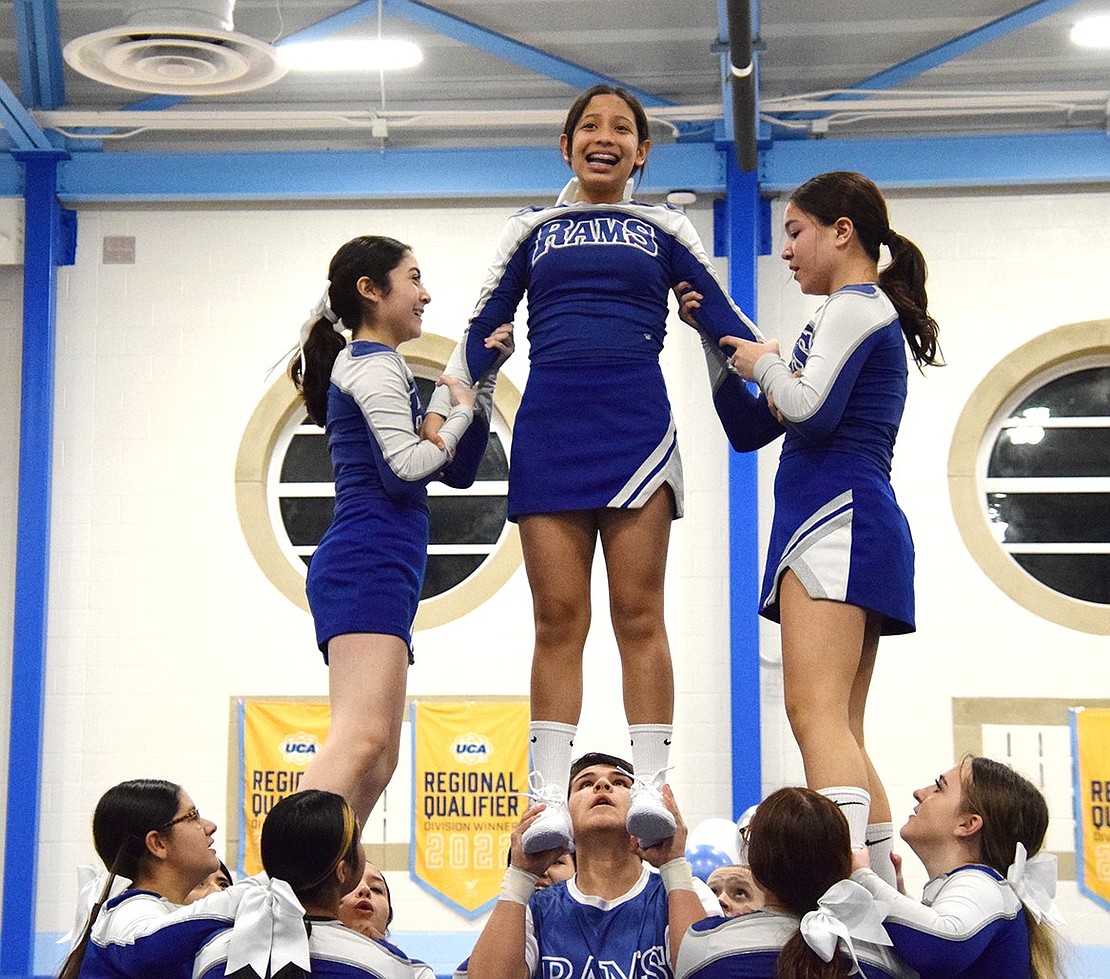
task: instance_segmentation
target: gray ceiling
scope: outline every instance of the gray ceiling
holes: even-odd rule
[[[758,13],[759,95],[763,111],[785,111],[772,100],[851,86],[1023,10],[1027,23],[965,53],[943,49],[942,63],[884,89],[899,96],[924,92],[927,101],[830,121],[829,135],[1035,132],[1106,128],[1110,93],[1110,51],[1084,51],[1067,40],[1070,26],[1081,14],[1110,11],[1110,0],[1022,3],[1009,0],[859,0],[818,4],[808,0],[764,0]],[[550,140],[559,127],[526,112],[564,109],[578,85],[515,63],[504,57],[526,45],[680,106],[719,106],[722,101],[719,6],[716,0],[439,0],[423,6],[458,18],[486,50],[414,22],[412,3],[384,0],[383,35],[412,38],[424,49],[422,66],[385,76],[384,109],[392,113],[430,110],[493,111],[503,118],[479,117],[460,127],[390,125],[391,146],[532,145]],[[268,87],[239,95],[186,100],[164,111],[329,110],[366,113],[384,105],[377,74],[289,75]],[[152,130],[96,145],[105,150],[321,148],[354,149],[379,145],[364,125],[308,131],[272,131],[244,125],[213,132]],[[280,41],[348,11],[337,37],[375,37],[379,4],[296,0],[239,0],[234,11],[235,30],[264,41]],[[123,4],[93,0],[56,0],[61,43],[122,24]],[[118,110],[146,97],[88,79],[64,66],[64,110]],[[14,3],[0,6],[0,75],[25,104],[35,101],[21,77]],[[687,139],[711,138],[713,125],[694,122],[683,127]],[[774,126],[761,134],[783,138],[788,130]],[[948,102],[937,104],[938,93],[949,93]]]

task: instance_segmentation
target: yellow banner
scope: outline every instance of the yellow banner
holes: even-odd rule
[[[1071,711],[1075,781],[1077,854],[1077,875],[1080,891],[1110,911],[1110,708],[1076,708]]]
[[[330,722],[330,708],[327,702],[263,701],[244,699],[240,704],[240,735],[242,764],[239,872],[253,875],[261,870],[260,841],[261,827],[266,815],[277,801],[296,792],[305,769],[325,740]]]
[[[414,703],[413,825],[411,871],[418,883],[470,918],[481,914],[495,902],[507,862],[511,831],[526,808],[529,704],[525,702]]]

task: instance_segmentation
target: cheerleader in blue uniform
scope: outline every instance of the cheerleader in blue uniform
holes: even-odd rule
[[[924,864],[930,878],[921,904],[894,889],[869,869],[866,851],[856,854],[854,879],[887,906],[886,927],[900,956],[925,979],[997,979],[1055,979],[1060,973],[1054,930],[1064,922],[1053,902],[1056,882],[1056,855],[1040,853],[1049,821],[1048,806],[1037,787],[1005,765],[987,758],[970,757],[937,778],[933,784],[913,792],[917,805],[900,835]]]
[[[318,644],[329,666],[331,725],[327,741],[305,773],[300,787],[335,790],[351,802],[361,822],[366,819],[396,767],[413,623],[423,583],[429,527],[426,484],[444,470],[471,424],[477,392],[449,376],[441,379],[451,406],[436,440],[419,437],[422,411],[413,375],[396,347],[420,335],[422,313],[431,298],[423,283],[419,266],[409,247],[390,238],[365,235],[343,245],[331,260],[327,297],[303,338],[301,354],[290,363],[290,375],[302,394],[311,420],[326,427],[336,486],[334,519],[313,555],[306,581]],[[492,330],[487,344],[495,359],[511,351],[511,330]],[[494,372],[477,393],[481,412],[488,418]],[[340,331],[351,330],[349,345]]]
[[[338,918],[340,898],[360,883],[366,858],[360,841],[360,825],[349,803],[334,793],[309,789],[280,800],[265,818],[260,841],[261,858],[272,885],[242,902],[233,928],[216,936],[196,955],[192,979],[266,979],[271,976],[296,979],[310,975],[338,979],[414,979],[414,962],[387,941],[369,938],[344,926]]]
[[[529,807],[512,834],[511,860],[497,901],[470,956],[454,975],[471,979],[501,979],[613,977],[665,979],[671,975],[671,943],[693,922],[719,909],[716,899],[700,880],[695,880],[685,856],[686,832],[668,788],[664,788],[665,800],[676,824],[672,835],[647,852],[636,848],[625,827],[633,782],[629,762],[611,755],[592,752],[573,762],[568,806],[574,821],[577,866],[573,878],[539,890],[538,881],[558,853],[554,849],[528,855],[522,846],[526,831],[544,811],[538,806]],[[660,871],[654,874],[644,862],[648,858]]]
[[[724,292],[689,220],[674,208],[641,204],[629,198],[631,179],[643,167],[650,147],[648,121],[638,101],[625,90],[600,84],[583,93],[569,109],[560,149],[575,175],[555,206],[526,208],[509,219],[468,329],[446,371],[471,383],[483,377],[492,361],[484,342],[496,325],[510,320],[527,293],[531,371],[514,427],[509,482],[509,518],[518,522],[534,609],[536,635],[531,684],[533,799],[548,806],[524,841],[528,853],[571,843],[564,793],[582,701],[582,654],[590,622],[590,572],[598,538],[606,561],[612,622],[622,662],[624,704],[638,779],[629,814],[629,831],[647,846],[667,837],[675,827],[658,791],[668,759],[673,711],[673,675],[663,613],[664,577],[670,521],[682,513],[682,476],[675,429],[658,359],[663,345],[670,289],[686,279],[705,297],[699,318],[714,340],[736,331],[754,340],[760,335]],[[428,412],[447,413],[434,397]]]
[[[710,917],[694,924],[681,939],[675,971],[676,979],[789,979],[800,976],[823,979],[860,975],[868,979],[916,979],[916,973],[890,949],[891,940],[883,930],[881,909],[864,887],[846,879],[852,867],[847,822],[833,801],[807,788],[783,788],[770,795],[758,808],[746,832],[746,850],[752,874],[765,895],[764,907],[736,917]]]
[[[97,884],[98,893],[92,895],[77,939],[60,973],[60,979],[115,979],[156,974],[166,979],[189,979],[193,954],[208,938],[231,923],[238,894],[224,892],[181,909],[191,891],[221,866],[212,844],[217,825],[201,816],[183,787],[158,778],[126,781],[108,790],[97,803],[93,818],[93,837],[96,850],[108,872]],[[157,939],[148,939],[149,932],[161,929],[168,923],[174,924]],[[113,885],[122,879],[125,886],[121,893]]]
[[[733,445],[747,451],[786,432],[775,483],[775,509],[760,606],[761,615],[781,623],[785,707],[803,758],[807,784],[843,806],[855,846],[872,845],[873,865],[892,881],[890,809],[885,792],[864,746],[864,709],[880,636],[914,631],[914,551],[908,523],[896,501],[890,482],[891,459],[908,389],[906,343],[917,366],[938,364],[937,325],[927,311],[925,258],[913,243],[890,229],[885,201],[877,187],[860,173],[835,172],[814,177],[793,194],[784,212],[786,242],[781,254],[804,293],[829,297],[803,330],[788,361],[779,356],[778,342],[753,343],[740,336],[720,341],[736,349],[726,366],[740,376],[730,376],[710,358],[715,403]],[[682,296],[684,319],[700,307],[697,287]],[[892,261],[879,273],[879,249],[888,246]],[[760,396],[748,392],[740,378],[758,383]]]

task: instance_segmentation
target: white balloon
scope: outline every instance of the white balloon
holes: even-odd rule
[[[737,825],[730,819],[719,817],[711,817],[697,824],[689,833],[686,844],[687,852],[695,851],[702,846],[707,846],[727,855],[731,864],[739,863]]]

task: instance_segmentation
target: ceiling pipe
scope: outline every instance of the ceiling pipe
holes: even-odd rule
[[[727,7],[729,31],[729,71],[733,120],[734,143],[737,160],[742,170],[747,172],[755,171],[757,163],[756,123],[756,81],[752,45],[751,0],[728,0]]]

